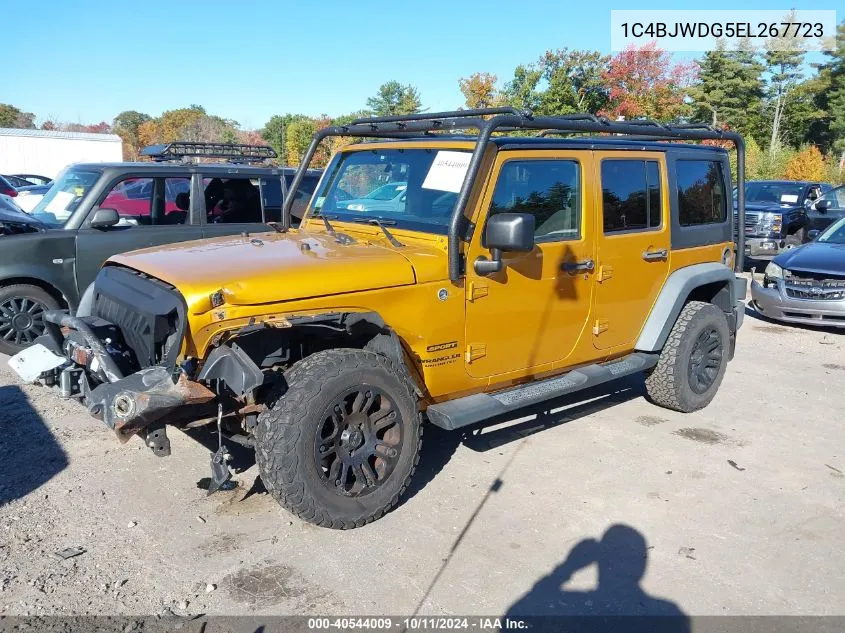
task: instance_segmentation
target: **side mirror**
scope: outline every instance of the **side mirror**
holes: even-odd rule
[[[487,222],[482,245],[491,250],[491,259],[481,256],[474,262],[474,270],[482,276],[499,272],[504,268],[504,263],[501,257],[502,252],[530,252],[534,247],[535,218],[532,214],[512,213],[500,213],[491,216]]]
[[[825,213],[830,209],[831,203],[831,199],[820,199],[815,202],[815,209],[820,212]]]
[[[112,208],[98,208],[95,212],[90,224],[91,228],[101,229],[108,228],[117,225],[120,221],[120,217],[118,211]]]
[[[808,231],[807,235],[808,239],[813,240],[815,240],[820,235],[820,231],[816,229],[813,229]]]

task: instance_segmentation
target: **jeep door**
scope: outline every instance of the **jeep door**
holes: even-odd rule
[[[77,234],[76,255],[76,281],[81,293],[94,279],[103,263],[112,255],[148,247],[202,238],[202,227],[192,220],[190,186],[191,178],[190,174],[151,177],[142,173],[120,176],[108,187],[93,207]],[[117,210],[120,220],[117,225],[103,228],[95,228],[90,225],[93,218],[99,208],[111,208]]]
[[[545,150],[500,151],[495,160],[492,175],[482,196],[476,229],[467,251],[466,302],[466,365],[468,373],[475,377],[502,376],[514,372],[524,375],[526,370],[541,371],[567,358],[581,337],[590,315],[593,287],[593,275],[589,268],[594,258],[593,190],[586,185],[592,169],[592,157],[590,151]],[[532,214],[535,219],[535,248],[529,253],[504,253],[504,270],[486,276],[475,273],[473,263],[480,257],[491,258],[491,251],[484,247],[482,238],[487,217],[503,212]]]
[[[593,185],[597,207],[597,243],[595,313],[590,327],[596,349],[611,351],[616,347],[627,348],[633,345],[669,273],[670,241],[670,219],[666,163],[662,152],[603,151],[595,153]]]

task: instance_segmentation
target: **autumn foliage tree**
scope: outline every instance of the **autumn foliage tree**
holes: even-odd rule
[[[824,157],[816,146],[811,145],[796,154],[788,163],[784,172],[785,179],[800,181],[824,181],[829,171],[828,166],[826,165]]]
[[[688,109],[685,99],[686,93],[696,77],[695,65],[686,63],[675,63],[669,53],[657,48],[655,42],[638,47],[630,45],[611,59],[602,79],[609,88],[607,105],[602,113],[611,118],[623,117],[627,119],[646,118],[661,120],[672,120],[682,117]]]
[[[465,104],[467,108],[472,109],[494,107],[502,103],[503,97],[499,92],[496,86],[497,80],[497,75],[485,72],[478,72],[459,80],[459,87],[465,99]]]

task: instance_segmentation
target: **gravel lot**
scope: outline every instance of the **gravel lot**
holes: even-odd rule
[[[25,614],[464,614],[632,612],[703,614],[840,614],[845,603],[845,448],[841,397],[845,388],[845,334],[777,325],[748,316],[739,338],[737,353],[715,402],[704,411],[683,416],[646,403],[640,378],[590,392],[588,401],[558,403],[566,408],[464,438],[427,428],[423,458],[411,494],[387,517],[359,530],[339,532],[314,527],[287,514],[263,491],[254,466],[238,474],[238,488],[209,496],[198,485],[208,474],[209,450],[180,432],[171,432],[173,456],[158,459],[136,438],[124,445],[79,406],[36,386],[19,387],[2,359],[0,376],[0,615]],[[86,551],[62,561],[54,553],[74,545]]]

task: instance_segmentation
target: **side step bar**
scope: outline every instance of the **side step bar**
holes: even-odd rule
[[[439,427],[448,430],[453,430],[480,422],[487,419],[592,387],[619,378],[644,371],[656,365],[659,355],[636,352],[619,359],[601,364],[588,365],[559,376],[529,383],[491,394],[476,394],[429,406],[427,412],[430,422]]]

